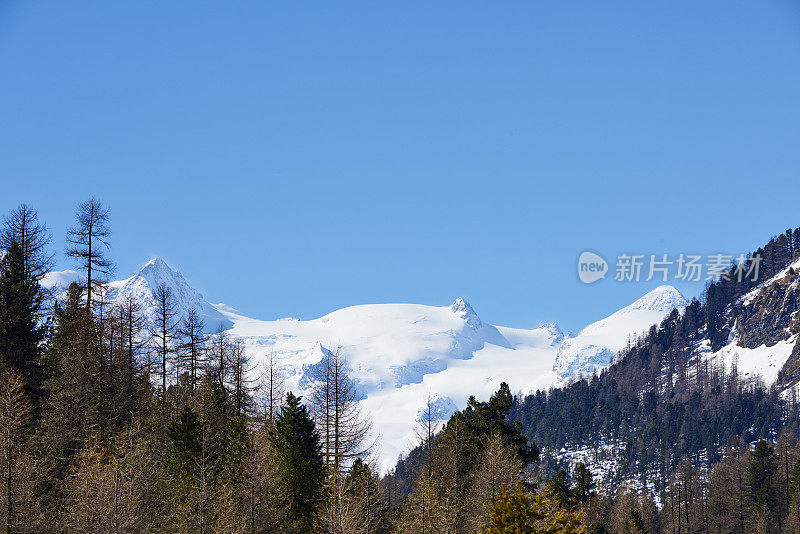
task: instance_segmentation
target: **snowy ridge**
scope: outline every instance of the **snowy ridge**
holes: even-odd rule
[[[589,376],[610,365],[615,354],[625,347],[631,337],[643,333],[651,326],[660,322],[674,309],[683,310],[688,302],[678,290],[668,285],[662,285],[649,292],[630,305],[601,320],[587,326],[574,337],[565,339],[560,348],[555,360],[553,369],[561,383],[579,376]]]
[[[171,291],[175,305],[176,318],[180,319],[186,316],[191,308],[204,320],[206,333],[230,328],[233,324],[227,317],[204,299],[202,295],[188,284],[180,272],[171,268],[163,259],[155,257],[126,279],[106,283],[105,300],[110,303],[122,302],[131,297],[142,306],[142,312],[146,318],[154,317],[156,308],[155,291],[160,285],[164,285]],[[61,293],[73,282],[81,282],[82,276],[75,271],[48,272],[40,283],[44,287]]]
[[[153,258],[135,273],[126,279],[109,283],[107,291],[105,295],[106,299],[113,302],[122,301],[130,297],[135,299],[142,305],[145,316],[151,317],[155,314],[156,304],[154,294],[155,290],[161,285],[165,286],[171,291],[175,304],[176,317],[183,318],[193,308],[204,321],[206,332],[210,333],[222,329],[229,329],[232,325],[231,321],[203,298],[203,295],[189,285],[179,271],[172,269],[162,258]]]
[[[334,351],[345,357],[363,399],[363,409],[373,420],[383,467],[388,469],[412,444],[414,422],[429,395],[433,398],[437,416],[445,421],[454,411],[463,407],[470,395],[485,399],[497,390],[501,382],[508,382],[513,391],[525,392],[548,388],[568,373],[589,374],[610,364],[612,354],[625,344],[628,337],[661,320],[669,311],[686,303],[675,289],[664,285],[611,316],[587,327],[577,336],[567,339],[555,323],[528,330],[491,325],[481,319],[465,298],[458,297],[449,307],[411,304],[378,304],[347,307],[313,320],[284,319],[265,321],[247,317],[225,304],[211,304],[186,282],[182,274],[155,257],[130,277],[109,284],[105,299],[112,302],[132,297],[140,302],[147,315],[155,310],[154,291],[161,283],[172,289],[179,317],[194,307],[205,320],[207,332],[216,330],[220,324],[232,338],[240,340],[256,365],[272,352],[287,375],[287,388],[307,396],[314,367]],[[77,278],[77,272],[48,274],[47,284],[59,287]]]

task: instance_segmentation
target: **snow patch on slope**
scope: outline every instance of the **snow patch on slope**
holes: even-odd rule
[[[561,382],[580,376],[590,376],[611,364],[615,354],[625,347],[632,336],[641,334],[655,324],[659,323],[674,309],[681,311],[689,303],[676,288],[668,285],[662,285],[649,292],[630,305],[601,320],[587,326],[574,337],[566,339],[562,344],[556,357],[553,369]]]

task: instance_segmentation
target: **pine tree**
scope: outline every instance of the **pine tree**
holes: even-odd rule
[[[539,511],[539,507],[529,494],[523,490],[519,482],[515,491],[510,492],[507,486],[503,485],[499,495],[491,501],[488,511],[488,526],[482,530],[482,534],[500,534],[508,532],[523,534],[536,532],[535,524],[544,518],[544,514]]]
[[[378,482],[378,478],[371,466],[358,457],[353,463],[345,481],[345,490],[346,498],[352,519],[352,534],[377,534],[389,532],[389,526],[388,507]]]
[[[644,534],[646,532],[641,512],[637,509],[632,509],[624,525],[623,534]]]
[[[92,352],[96,340],[92,337],[87,338],[93,329],[85,324],[88,320],[82,300],[82,288],[74,282],[68,287],[65,301],[55,306],[55,331],[45,356],[50,373],[45,384],[46,402],[42,419],[44,436],[42,440],[45,462],[46,478],[54,482],[63,479],[67,474],[69,462],[74,455],[100,427],[98,399],[94,398],[100,373],[96,365],[96,358],[85,358],[87,345]],[[51,488],[57,498],[58,488]]]
[[[194,484],[194,480],[197,473],[197,468],[202,450],[202,439],[203,423],[199,420],[198,416],[189,406],[185,406],[178,419],[170,425],[167,434],[169,439],[167,451],[167,466],[177,479],[188,489]]]
[[[747,468],[745,478],[745,485],[747,492],[747,498],[754,511],[761,515],[763,520],[770,521],[774,519],[772,515],[776,507],[776,493],[777,459],[773,447],[764,440],[759,440],[753,452],[752,459]]]
[[[321,501],[323,484],[325,477],[325,467],[320,442],[320,437],[306,408],[301,403],[301,399],[290,392],[286,398],[286,405],[282,407],[281,412],[270,435],[270,439],[275,452],[275,466],[277,473],[278,491],[284,507],[283,524],[290,532],[305,533],[312,531],[317,508]]]
[[[20,375],[23,381],[26,393],[34,404],[39,402],[44,375],[41,360],[41,344],[44,338],[44,329],[40,324],[40,312],[42,304],[42,291],[35,277],[26,270],[25,259],[21,246],[14,241],[8,249],[0,264],[0,369],[12,370]]]
[[[583,534],[585,529],[582,523],[580,513],[572,513],[564,509],[552,508],[551,504],[543,493],[533,496],[523,489],[522,485],[519,481],[515,491],[509,491],[507,486],[503,485],[500,493],[492,502],[488,510],[488,525],[481,530],[480,534],[503,534],[507,533],[526,534]]]
[[[585,464],[581,462],[577,465],[573,476],[574,480],[574,487],[573,491],[575,495],[576,500],[581,503],[585,503],[587,499],[592,493],[596,485],[593,479],[592,473],[588,470]]]
[[[571,496],[572,492],[571,485],[568,475],[564,469],[559,469],[549,480],[547,484],[547,488],[550,494],[556,501],[560,507],[567,508],[570,506]]]

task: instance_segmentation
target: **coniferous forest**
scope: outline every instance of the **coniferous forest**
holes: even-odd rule
[[[704,338],[717,345],[729,334],[731,318],[738,298],[752,288],[727,280],[709,286],[703,302],[694,300],[681,315],[676,311],[634,343],[604,373],[559,389],[514,396],[506,383],[487,401],[470,398],[468,405],[440,424],[431,400],[415,422],[417,445],[388,473],[380,473],[371,458],[369,415],[360,411],[358,393],[342,356],[329,353],[316,371],[312,394],[304,399],[287,390],[281,368],[268,356],[262,369],[255,371],[240,342],[221,331],[208,336],[197,312],[179,318],[169,288],[158,287],[156,317],[145,317],[136,300],[111,305],[104,300],[104,284],[112,272],[110,210],[92,198],[78,206],[65,251],[83,277],[58,295],[43,289],[40,282],[53,266],[57,252],[51,248],[51,234],[35,209],[23,204],[4,217],[0,234],[0,470],[0,519],[6,532],[66,532],[491,533],[628,533],[800,532],[800,450],[795,399],[738,376],[736,369],[711,368],[690,350]],[[594,465],[560,463],[551,452],[578,444],[590,447],[618,440],[619,485],[601,484]],[[761,252],[770,258],[766,268],[775,274],[800,255],[796,230],[773,240]]]

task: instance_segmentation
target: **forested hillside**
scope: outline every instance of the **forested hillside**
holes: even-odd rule
[[[770,240],[768,244],[749,256],[762,258],[757,282],[745,277],[734,266],[726,276],[707,287],[703,300],[693,300],[682,313],[676,310],[620,353],[614,364],[600,374],[568,385],[515,398],[505,424],[537,447],[538,461],[527,465],[520,476],[535,495],[528,509],[536,508],[535,498],[565,513],[579,513],[582,526],[592,532],[800,532],[800,446],[798,442],[798,405],[794,385],[796,380],[798,319],[795,292],[798,285],[797,261],[800,256],[800,230],[792,230]],[[455,501],[447,489],[427,490],[437,479],[416,466],[439,462],[452,465],[445,442],[460,432],[459,413],[427,444],[427,440],[402,460],[389,480],[400,483],[401,494],[410,493],[410,503],[429,490],[431,503]],[[751,372],[768,364],[753,359],[762,353],[747,350],[766,347],[785,352],[781,369]],[[498,458],[490,462],[512,485],[514,470]],[[468,477],[473,488],[480,487],[480,468],[475,468]],[[511,448],[501,457],[522,459],[521,451]],[[504,494],[504,511],[520,495]],[[438,483],[445,487],[455,477],[441,474]],[[752,273],[753,260],[738,268]],[[737,350],[750,360],[739,362]],[[777,377],[765,383],[764,376]]]
[[[736,513],[742,513],[741,521],[719,526],[721,510],[707,523],[697,525],[698,517],[685,517],[682,528],[689,532],[746,532],[755,530],[753,511],[758,508],[761,522],[776,522],[768,531],[780,531],[794,499],[797,451],[792,452],[798,431],[798,402],[793,386],[797,380],[798,356],[796,337],[798,332],[796,260],[800,257],[800,230],[789,230],[750,255],[763,258],[758,282],[742,277],[733,267],[726,277],[708,286],[702,302],[694,299],[681,315],[677,310],[620,354],[616,363],[599,375],[565,386],[516,398],[509,418],[522,424],[525,436],[542,447],[544,474],[574,464],[574,458],[595,458],[596,472],[602,475],[605,489],[617,488],[622,483],[648,492],[673,508],[682,473],[691,471],[697,485],[704,486],[680,505],[690,507],[695,498],[703,501],[696,506],[707,522],[710,514],[708,499],[725,497],[713,494],[714,480],[735,459],[741,477],[765,463],[771,470],[769,487],[758,490],[744,482],[737,486],[743,500]],[[765,383],[758,377],[743,373],[736,358],[729,362],[718,356],[726,345],[733,351],[773,346],[787,340],[795,345],[773,383]],[[781,435],[783,439],[777,453],[767,445]],[[750,445],[761,439],[765,440],[753,452]],[[765,457],[759,460],[742,460],[753,455]],[[708,469],[714,468],[709,480]]]
[[[792,395],[780,394],[789,383],[796,361],[790,357],[775,384],[765,384],[757,379],[740,374],[736,361],[727,368],[724,362],[707,357],[709,352],[721,349],[729,340],[732,329],[736,328],[737,340],[744,348],[775,344],[799,332],[795,293],[798,277],[789,265],[800,257],[800,231],[788,231],[751,255],[762,257],[760,279],[768,281],[760,284],[738,274],[733,267],[727,277],[709,285],[703,302],[694,299],[681,315],[677,310],[621,354],[615,364],[597,376],[545,392],[541,391],[517,399],[511,417],[522,423],[528,437],[550,451],[577,444],[595,446],[605,440],[622,440],[625,445],[621,460],[621,474],[636,474],[645,478],[655,467],[659,478],[653,481],[661,490],[668,474],[682,457],[704,458],[713,463],[720,459],[720,448],[740,438],[747,442],[776,436],[787,424],[793,427],[797,408]]]
[[[800,231],[786,232],[756,252],[764,257],[760,284],[738,279],[735,270],[679,313],[678,309],[623,351],[612,366],[598,375],[566,386],[515,398],[506,382],[485,402],[472,396],[464,408],[442,422],[433,396],[409,425],[416,427],[414,448],[383,477],[375,467],[369,419],[345,358],[330,350],[309,374],[307,399],[287,391],[284,370],[270,357],[262,368],[254,369],[241,342],[220,331],[209,336],[198,309],[178,310],[170,286],[159,286],[147,317],[134,297],[109,302],[107,279],[112,269],[110,211],[92,198],[77,208],[74,226],[68,230],[66,255],[74,260],[80,276],[62,295],[45,290],[40,282],[54,263],[51,235],[33,208],[23,205],[5,216],[0,231],[0,519],[6,532],[198,532],[360,533],[575,532],[796,532],[800,527],[800,451],[795,383],[798,376],[796,286]],[[752,349],[782,347],[781,368],[759,375],[776,377],[768,384],[726,359],[737,346],[754,366]]]
[[[196,309],[179,316],[170,287],[158,287],[153,315],[147,320],[133,297],[111,305],[106,300],[106,279],[112,268],[110,210],[93,198],[78,207],[74,226],[67,231],[67,256],[74,259],[82,282],[70,284],[64,296],[47,293],[39,283],[52,266],[55,251],[50,249],[51,235],[34,209],[23,204],[4,218],[0,238],[0,380],[0,524],[5,532],[364,532],[387,532],[390,527],[389,510],[375,470],[368,462],[368,419],[362,415],[344,361],[334,354],[319,364],[310,399],[301,399],[285,390],[281,368],[272,364],[255,371],[239,344],[222,333],[206,336],[202,318]]]

